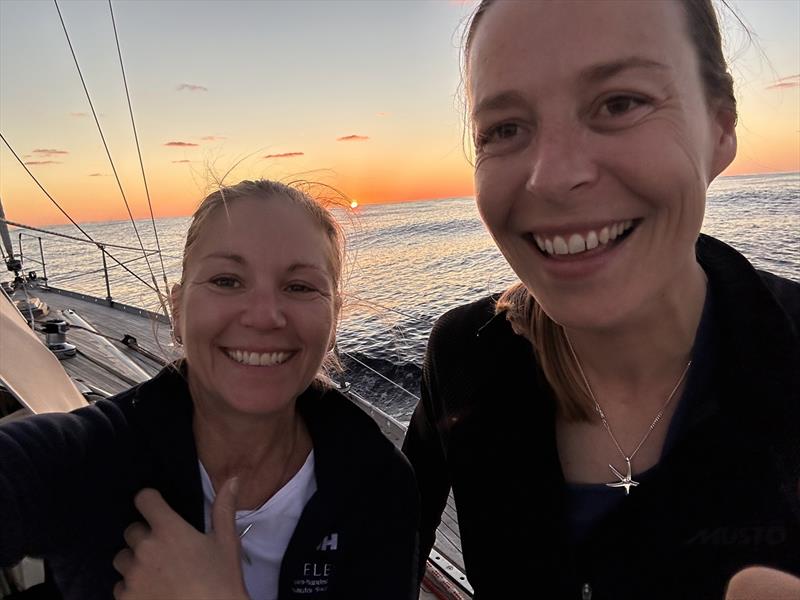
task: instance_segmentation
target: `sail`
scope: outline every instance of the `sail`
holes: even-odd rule
[[[0,384],[6,387],[19,402],[34,413],[65,412],[87,405],[86,401],[65,372],[58,360],[39,339],[5,293],[0,291]]]

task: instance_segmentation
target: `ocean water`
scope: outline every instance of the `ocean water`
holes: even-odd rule
[[[341,219],[348,233],[349,258],[345,308],[337,340],[348,370],[345,377],[371,401],[402,421],[407,421],[417,399],[390,384],[366,367],[372,368],[416,395],[427,336],[435,319],[450,308],[503,289],[516,279],[486,232],[471,197],[419,202],[360,207],[352,219]],[[703,231],[733,245],[758,267],[800,282],[800,173],[718,178],[709,192]],[[43,236],[47,273],[51,285],[99,296],[106,297],[101,253],[95,246]],[[189,218],[156,220],[167,279],[171,283],[179,279],[181,253]],[[158,311],[155,293],[109,260],[111,296],[116,300]],[[94,240],[126,246],[138,246],[132,225],[126,221],[82,224]],[[150,275],[139,251],[108,249],[116,257],[150,284]],[[27,270],[42,270],[33,260],[39,257],[38,241],[26,234],[23,245]],[[150,220],[136,221],[145,247],[156,248]],[[161,264],[155,255],[149,259],[163,288]],[[49,231],[81,235],[71,226],[48,227]]]

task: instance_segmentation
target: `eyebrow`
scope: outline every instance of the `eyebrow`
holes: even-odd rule
[[[593,82],[601,81],[607,79],[627,70],[636,69],[667,70],[667,66],[656,61],[634,56],[610,62],[592,65],[584,69],[580,72],[579,78]]]
[[[324,268],[318,265],[310,263],[293,263],[288,269],[289,272],[293,272],[299,270],[306,269],[310,269],[315,270],[321,272],[326,275],[328,275],[328,271]]]
[[[627,70],[638,69],[667,70],[667,66],[656,61],[634,56],[606,63],[600,63],[584,68],[579,75],[579,79],[594,83],[607,79]],[[516,106],[525,105],[526,101],[521,93],[514,91],[505,91],[484,99],[477,103],[472,112],[473,120],[481,113],[493,110],[500,110]]]
[[[206,259],[228,260],[241,265],[246,265],[247,261],[241,255],[222,252],[216,252],[205,255],[201,258]],[[319,271],[327,275],[327,270],[321,266],[311,263],[298,262],[290,265],[287,270],[293,272],[304,269],[311,269]]]
[[[472,118],[475,119],[480,113],[496,110],[501,110],[510,107],[524,105],[525,103],[524,97],[519,93],[514,91],[505,91],[482,100],[476,104],[472,112]]]
[[[239,264],[245,264],[245,259],[241,256],[237,254],[226,253],[222,252],[215,252],[203,256],[202,259],[216,259],[227,260],[235,262]]]

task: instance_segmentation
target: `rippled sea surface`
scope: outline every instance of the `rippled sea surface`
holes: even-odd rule
[[[342,219],[349,234],[350,266],[346,289],[348,300],[338,338],[349,369],[348,378],[377,404],[405,422],[416,400],[389,384],[360,363],[370,366],[416,394],[426,339],[433,321],[448,309],[502,289],[516,279],[482,225],[472,198],[453,199],[361,207],[352,219]],[[713,184],[709,192],[703,231],[733,245],[759,268],[800,281],[800,173],[720,178]],[[106,297],[101,254],[94,246],[44,237],[44,252],[51,285]],[[156,220],[167,279],[172,283],[180,277],[180,259],[188,218]],[[155,293],[109,260],[111,296],[118,301],[158,310]],[[138,244],[130,222],[107,222],[82,225],[95,240],[134,247]],[[150,275],[139,251],[108,249],[120,262],[134,260],[127,266],[150,284]],[[150,221],[136,221],[146,248],[156,247]],[[38,241],[25,237],[25,258],[38,258]],[[155,255],[150,260],[162,286],[161,263]],[[58,226],[49,230],[75,235],[73,226]],[[34,263],[28,262],[25,270],[42,270]]]

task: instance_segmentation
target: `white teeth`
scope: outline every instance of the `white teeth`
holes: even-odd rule
[[[615,239],[633,227],[633,220],[627,220],[614,223],[603,227],[598,231],[591,230],[584,236],[578,233],[574,233],[564,237],[557,235],[550,239],[537,234],[532,237],[541,251],[551,255],[579,254],[585,251],[594,249]]]
[[[582,252],[586,250],[586,243],[581,235],[577,234],[572,234],[569,239],[568,245],[570,254],[576,254]]]
[[[291,356],[291,352],[281,352],[261,353],[238,350],[226,350],[226,354],[232,359],[241,364],[252,366],[275,366],[283,363]]]

